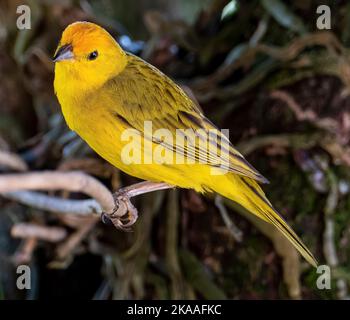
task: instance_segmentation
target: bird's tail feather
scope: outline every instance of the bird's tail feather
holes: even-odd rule
[[[317,266],[317,262],[313,255],[287,223],[285,221],[273,207],[266,197],[264,193],[258,184],[254,180],[247,178],[239,177],[238,179],[240,180],[243,188],[241,189],[243,192],[242,196],[238,200],[236,195],[230,196],[228,197],[243,206],[257,216],[267,222],[275,226],[294,246],[307,261],[312,265],[316,267]]]

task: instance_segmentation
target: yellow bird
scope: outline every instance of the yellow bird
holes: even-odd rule
[[[196,105],[178,85],[156,68],[138,57],[124,51],[107,31],[95,24],[88,22],[77,22],[68,26],[64,31],[54,57],[55,65],[54,87],[67,124],[100,155],[114,166],[127,173],[140,179],[166,183],[183,188],[190,188],[202,193],[215,192],[238,203],[263,220],[272,224],[285,235],[310,264],[317,266],[315,258],[294,232],[272,206],[257,182],[264,183],[268,181],[250,165],[228,140],[201,112]],[[208,144],[196,143],[183,133],[186,129],[198,130],[199,140]],[[168,136],[168,132],[183,139],[174,139]],[[180,155],[188,161],[176,161]],[[209,134],[215,130],[219,132],[217,136]],[[158,137],[153,135],[158,129]],[[228,161],[218,161],[223,157]]]

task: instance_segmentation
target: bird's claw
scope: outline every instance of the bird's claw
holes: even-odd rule
[[[124,231],[131,231],[131,226],[137,221],[138,215],[137,209],[133,206],[128,196],[122,193],[124,192],[119,192],[115,197],[115,209],[111,214],[105,213],[102,214],[101,218],[104,223],[111,223],[117,228]]]

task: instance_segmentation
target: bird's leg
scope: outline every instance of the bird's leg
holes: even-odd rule
[[[168,184],[158,182],[144,181],[118,190],[113,196],[115,201],[115,210],[111,213],[102,213],[102,221],[110,221],[119,229],[126,231],[130,231],[130,227],[137,221],[138,215],[138,211],[133,205],[130,200],[133,197],[143,194],[155,191],[169,189],[175,187]]]
[[[115,210],[109,216],[112,223],[119,229],[126,231],[130,231],[130,227],[135,223],[138,217],[138,212],[131,202],[129,197],[126,193],[122,192],[118,192],[114,194],[115,206]]]

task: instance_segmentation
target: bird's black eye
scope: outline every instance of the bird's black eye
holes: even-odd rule
[[[88,56],[88,60],[95,60],[98,56],[98,52],[96,51],[91,52]]]

